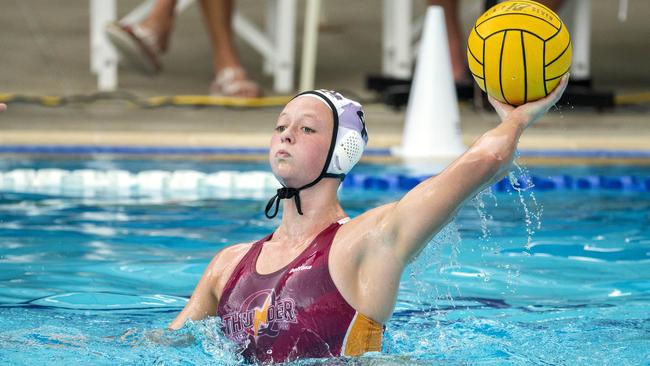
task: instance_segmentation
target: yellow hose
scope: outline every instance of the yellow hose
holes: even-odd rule
[[[144,108],[155,108],[169,106],[215,106],[245,108],[278,107],[284,106],[290,100],[292,96],[277,96],[254,98],[221,97],[201,95],[189,95],[161,96],[145,98],[140,98],[128,93],[120,92],[112,93],[98,93],[82,95],[60,96],[38,96],[10,93],[0,93],[0,103],[18,103],[38,104],[49,107],[62,106],[71,103],[91,103],[101,100],[120,100],[131,103]],[[614,105],[621,106],[650,104],[650,92],[640,92],[638,93],[618,95],[614,96]]]
[[[618,95],[614,96],[614,105],[631,105],[650,104],[650,92],[641,92],[641,93]]]
[[[139,98],[127,93],[100,93],[85,95],[74,95],[66,97],[52,96],[41,96],[23,95],[12,93],[0,93],[0,102],[7,103],[21,103],[38,104],[49,107],[62,106],[69,103],[90,103],[102,100],[122,100],[146,108],[153,108],[167,106],[214,106],[248,108],[273,107],[285,105],[291,98],[291,96],[279,96],[254,98],[219,97],[200,95],[190,95],[162,96],[146,98]]]

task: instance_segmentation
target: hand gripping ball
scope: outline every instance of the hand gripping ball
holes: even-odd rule
[[[560,18],[548,8],[534,1],[521,0],[502,2],[491,8],[478,18],[469,36],[467,54],[470,71],[481,89],[497,100],[513,105],[519,105],[542,98],[553,90],[564,74],[568,72],[571,64],[571,43],[569,33]]]

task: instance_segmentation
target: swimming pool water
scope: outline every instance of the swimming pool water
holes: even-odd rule
[[[405,272],[395,313],[387,328],[382,352],[357,359],[303,360],[292,364],[358,365],[463,364],[637,365],[650,363],[650,195],[646,192],[587,192],[561,191],[484,193],[464,206],[452,224],[439,234],[411,267]],[[180,311],[210,258],[225,245],[257,239],[274,229],[278,221],[264,219],[263,208],[267,200],[235,199],[173,200],[96,197],[90,198],[0,192],[0,364],[236,364],[241,362],[234,347],[220,336],[215,318],[187,325],[181,332],[160,332]],[[133,172],[153,167],[150,161],[0,161],[0,171],[19,167],[76,169],[82,167],[101,169],[119,167]],[[345,209],[353,217],[371,207],[400,198],[402,192],[363,190],[343,190],[340,195]],[[650,176],[650,169],[645,167],[542,167],[530,169],[532,174],[638,174]],[[205,172],[223,169],[264,169],[264,165],[169,161],[155,163],[156,169],[190,168]],[[404,169],[365,165],[358,170],[379,175]],[[189,333],[195,341],[184,340]]]

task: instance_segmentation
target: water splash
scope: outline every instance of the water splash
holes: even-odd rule
[[[527,234],[526,252],[528,254],[533,242],[533,236],[541,227],[543,208],[539,203],[532,189],[535,185],[532,181],[531,175],[527,168],[520,165],[515,161],[513,164],[517,172],[510,172],[508,177],[512,186],[517,193],[521,206],[524,211],[524,215],[525,226]],[[529,206],[526,202],[527,197],[533,205]]]
[[[487,208],[487,199],[493,200],[493,207],[497,207],[498,203],[496,195],[492,192],[491,188],[487,188],[477,194],[472,200],[472,202],[476,210],[480,220],[481,224],[481,240],[486,242],[490,242],[491,237],[491,233],[488,227],[488,223],[493,220],[492,215],[488,213]]]
[[[452,221],[441,230],[429,243],[421,252],[416,259],[409,265],[408,270],[410,280],[417,285],[417,302],[424,305],[432,303],[431,292],[425,290],[432,290],[430,281],[426,281],[427,278],[426,273],[441,273],[447,269],[452,269],[460,267],[458,258],[460,251],[461,237],[457,225]],[[451,297],[449,289],[443,297],[447,299]],[[439,289],[435,288],[436,292],[440,293]]]
[[[526,242],[524,245],[523,255],[529,256],[534,243],[533,238],[537,231],[541,230],[543,208],[539,203],[532,189],[535,186],[528,169],[514,161],[513,163],[514,169],[508,175],[509,182],[516,193],[519,202],[524,214],[524,226],[526,233]],[[512,294],[517,291],[517,280],[521,275],[520,267],[516,264],[508,263],[503,264],[498,264],[497,267],[505,271],[505,289],[502,294],[508,293]],[[520,155],[516,151],[515,158]]]
[[[558,113],[559,118],[562,119],[564,118],[564,111],[563,109],[565,106],[571,110],[575,109],[574,105],[568,102],[565,103],[565,105],[563,105],[558,102],[559,103],[554,104],[550,109]]]
[[[221,330],[222,326],[220,318],[216,317],[210,317],[199,321],[188,321],[183,328],[187,330],[187,333],[195,338],[197,342],[201,344],[203,351],[215,359],[227,365],[235,365],[244,363],[244,359],[241,353],[243,348],[228,339]]]
[[[205,357],[221,365],[230,366],[246,364],[241,352],[242,348],[228,339],[221,330],[221,320],[217,317],[209,317],[202,320],[196,321],[188,320],[182,328],[177,330],[157,329],[146,329],[146,330],[131,328],[119,337],[121,343],[136,348],[144,348],[152,354],[168,354],[179,352],[183,354],[178,361],[189,362],[187,357],[191,356],[202,362],[206,361]],[[196,350],[194,351],[182,350],[187,348]]]
[[[487,188],[479,193],[472,199],[472,201],[480,220],[481,237],[479,238],[480,242],[479,248],[482,254],[485,253],[498,253],[501,249],[499,243],[492,240],[492,234],[489,228],[489,223],[493,220],[493,216],[488,211],[488,206],[489,202],[494,208],[498,207],[498,200],[491,188]],[[491,274],[487,271],[484,271],[483,281],[489,282],[491,278]],[[483,260],[483,268],[490,268]]]
[[[412,302],[420,313],[418,317],[414,317],[407,320],[409,329],[421,329],[420,334],[436,334],[436,338],[423,337],[419,340],[417,350],[408,350],[412,356],[426,355],[434,344],[448,344],[448,338],[445,334],[443,325],[445,314],[440,304],[455,307],[454,300],[455,296],[461,297],[460,289],[456,284],[450,285],[440,285],[431,279],[431,275],[441,275],[446,271],[460,267],[459,260],[461,237],[456,223],[452,221],[437,234],[422,251],[414,262],[409,265],[408,270],[409,279],[415,290]],[[391,336],[399,338],[401,332],[396,332]],[[436,328],[436,332],[432,332],[431,325]],[[402,354],[407,350],[399,350]],[[385,343],[393,343],[389,341]]]

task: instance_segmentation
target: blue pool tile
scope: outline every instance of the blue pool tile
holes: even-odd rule
[[[382,177],[367,177],[364,182],[363,184],[363,188],[366,189],[384,190],[388,190],[390,188],[388,180]]]
[[[583,176],[585,177],[580,177],[576,179],[576,187],[579,189],[595,189],[600,188],[601,184],[601,180],[600,177],[596,176]]]
[[[398,185],[399,189],[404,190],[409,190],[413,188],[418,185],[420,182],[419,178],[400,175],[399,177],[398,175]]]

